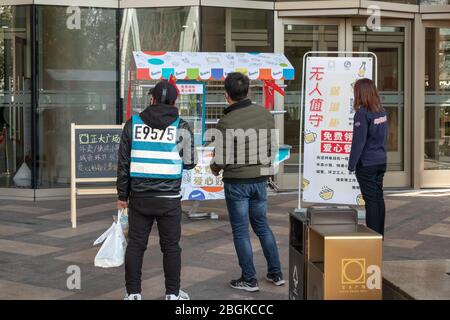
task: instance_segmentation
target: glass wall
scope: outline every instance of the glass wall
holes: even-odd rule
[[[201,50],[208,52],[273,52],[273,10],[263,10],[241,9],[209,7],[202,7],[202,43]]]
[[[199,28],[199,7],[169,7],[167,8],[149,8],[127,9],[123,10],[123,14],[120,43],[121,53],[120,57],[121,63],[121,96],[125,101],[124,116],[126,111],[126,105],[128,101],[130,70],[132,66],[133,57],[132,52],[137,51],[198,51],[200,43]],[[147,106],[149,101],[148,94],[148,84],[143,84],[132,82],[132,88],[130,98],[131,107],[134,112],[138,112]]]
[[[261,10],[209,7],[201,7],[202,34],[201,50],[207,52],[274,52],[274,19],[272,10]],[[208,92],[207,99],[207,127],[213,127],[218,122],[222,115],[224,109],[227,105],[223,93],[223,82],[209,82],[207,88]],[[251,84],[249,96],[254,102],[262,104],[262,83],[254,80]]]
[[[32,177],[31,172],[32,164],[31,149],[32,151],[31,132],[31,16],[31,6],[0,6],[0,187],[31,187]]]
[[[38,175],[39,187],[67,187],[70,180],[69,170],[70,166],[70,126],[72,122],[79,124],[116,124],[117,112],[117,9],[88,8],[53,6],[37,6],[38,31],[38,87],[39,91],[38,112]]]
[[[353,47],[354,51],[375,53],[378,59],[378,81],[377,85],[381,95],[382,103],[388,114],[389,125],[388,140],[388,171],[404,171],[404,165],[404,73],[405,55],[404,51],[405,31],[403,27],[383,27],[377,31],[368,30],[366,26],[353,26]]]
[[[301,91],[300,90],[302,81],[303,69],[302,63],[304,54],[309,51],[338,51],[338,25],[291,25],[287,24],[284,29],[284,51],[286,56],[294,67],[295,71],[295,80],[285,82],[287,86],[285,90],[285,110],[287,111],[284,122],[284,143],[292,147],[290,159],[285,164],[284,169],[285,173],[299,173],[299,157],[300,133],[299,131]]]
[[[425,85],[425,155],[425,170],[450,170],[450,28],[427,28],[426,31]]]

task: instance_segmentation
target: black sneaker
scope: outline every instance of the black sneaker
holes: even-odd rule
[[[256,279],[254,279],[247,281],[242,277],[238,279],[230,281],[230,286],[235,289],[244,290],[250,292],[260,291],[259,290],[258,283]]]
[[[280,273],[276,273],[270,274],[269,272],[266,276],[266,280],[270,282],[271,282],[277,286],[280,286],[285,284],[285,279],[284,281],[283,276],[281,272]]]

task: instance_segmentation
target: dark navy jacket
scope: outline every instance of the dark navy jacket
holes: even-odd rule
[[[355,171],[357,164],[360,162],[363,167],[368,166],[385,164],[387,162],[386,147],[388,128],[386,111],[374,113],[369,111],[365,107],[361,107],[354,115],[354,119],[353,138],[351,151],[348,168],[351,171]]]

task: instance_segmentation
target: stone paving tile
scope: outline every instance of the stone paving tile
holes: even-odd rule
[[[19,299],[30,297],[37,299],[43,290],[61,290],[54,299],[91,299],[95,298],[122,299],[124,292],[124,267],[105,269],[93,267],[93,259],[100,246],[92,248],[92,242],[111,225],[115,202],[112,197],[86,198],[78,200],[80,218],[78,228],[74,230],[70,227],[68,211],[69,202],[65,200],[38,202],[4,201],[0,207],[0,242],[11,241],[1,255],[0,279],[7,282],[32,287],[27,293],[15,288]],[[182,253],[183,277],[182,287],[186,289],[194,299],[261,299],[266,300],[287,299],[287,285],[278,288],[264,281],[267,266],[257,238],[251,231],[254,251],[254,261],[261,289],[259,293],[244,293],[230,288],[228,284],[230,279],[236,278],[241,274],[234,248],[228,214],[224,200],[203,202],[198,211],[217,212],[220,220],[190,220],[184,215],[182,221]],[[450,259],[450,248],[447,234],[449,222],[450,197],[440,194],[424,197],[400,195],[387,195],[386,239],[384,249],[384,261]],[[297,204],[296,194],[269,196],[268,219],[277,239],[283,273],[288,276],[289,213]],[[164,291],[164,279],[162,269],[162,254],[159,249],[157,228],[155,223],[149,242],[150,249],[146,251],[144,259],[143,277],[145,281],[145,298],[162,298]],[[67,276],[66,267],[77,263],[82,269],[82,290],[76,292],[64,291]],[[32,245],[42,246],[48,250],[36,251]],[[185,211],[193,204],[187,202],[182,204]],[[420,233],[431,228],[433,236]],[[0,286],[0,295],[7,285]],[[4,211],[12,206],[15,211]],[[14,253],[18,247],[22,254]]]
[[[54,258],[57,260],[81,264],[85,264],[94,263],[94,259],[100,247],[101,246],[96,246],[98,247],[95,247],[79,251],[71,253],[56,257]]]
[[[21,233],[29,232],[30,231],[34,229],[21,227],[0,224],[0,237],[7,236],[15,235]]]
[[[450,299],[450,276],[447,274],[450,273],[450,260],[439,260],[427,261],[421,260],[399,261],[390,261],[384,262],[383,276],[388,280],[396,285],[416,299],[423,300],[435,300],[439,299],[446,300]]]
[[[189,223],[183,224],[182,229],[182,236],[192,236],[201,233],[219,228],[223,226],[228,225],[228,223],[220,221],[210,220],[199,220],[201,221],[196,221]]]
[[[396,209],[404,205],[409,203],[409,201],[399,200],[394,200],[390,199],[390,200],[386,202],[386,210],[388,211]]]
[[[86,234],[102,230],[106,231],[110,227],[112,223],[112,218],[108,220],[103,220],[92,222],[80,224],[77,225],[77,228],[73,229],[72,227],[61,228],[48,231],[40,233],[40,235],[44,236],[57,238],[62,239],[66,239]],[[98,236],[102,235],[100,232]]]
[[[30,243],[0,239],[0,252],[4,252],[32,256],[39,256],[44,255],[62,250],[62,248],[54,247],[53,246],[41,245]]]
[[[5,206],[0,206],[0,211],[3,212],[13,212],[29,214],[42,214],[48,212],[53,211],[53,209],[46,208],[33,206],[19,205],[3,205]]]
[[[234,244],[232,241],[224,245],[213,248],[207,251],[207,252],[219,254],[228,255],[236,255],[235,246],[234,248]],[[261,251],[261,246],[258,238],[253,237],[251,238],[251,242],[252,248],[254,253]]]
[[[101,204],[87,207],[78,208],[77,213],[77,217],[83,217],[95,214],[102,212],[110,211],[112,215],[117,213],[116,206],[115,202],[111,201],[111,202]],[[67,211],[58,212],[41,216],[38,217],[38,218],[56,221],[70,220],[71,210],[65,210]]]
[[[423,241],[419,241],[400,239],[395,239],[385,238],[383,245],[386,246],[392,247],[403,248],[411,249],[415,248],[419,245],[423,243]]]
[[[206,281],[211,278],[215,277],[226,272],[222,271],[214,270],[204,268],[188,266],[183,266],[181,273],[181,284],[182,288],[189,292],[188,288],[196,283]],[[142,281],[142,294],[144,299],[162,299],[165,293],[162,288],[164,284],[164,275],[162,274],[157,276],[149,278]],[[110,292],[99,297],[99,299],[118,299],[123,298],[125,290],[126,289],[123,288]]]
[[[420,232],[419,233],[419,234],[433,236],[450,238],[450,224],[438,223]]]
[[[297,207],[298,203],[298,200],[292,200],[290,201],[284,202],[278,205],[279,207],[286,208],[293,208]]]
[[[3,280],[0,280],[0,300],[18,300],[16,299],[25,300],[49,300],[62,299],[68,297],[74,293],[66,291],[45,287],[41,287],[20,283]]]
[[[271,228],[273,232],[276,236],[278,235],[285,236],[289,235],[289,229],[288,227],[276,226],[271,226]]]

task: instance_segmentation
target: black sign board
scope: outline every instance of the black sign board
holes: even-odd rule
[[[118,153],[122,130],[121,128],[99,129],[87,129],[75,128],[75,170],[76,178],[116,178],[117,172]]]

